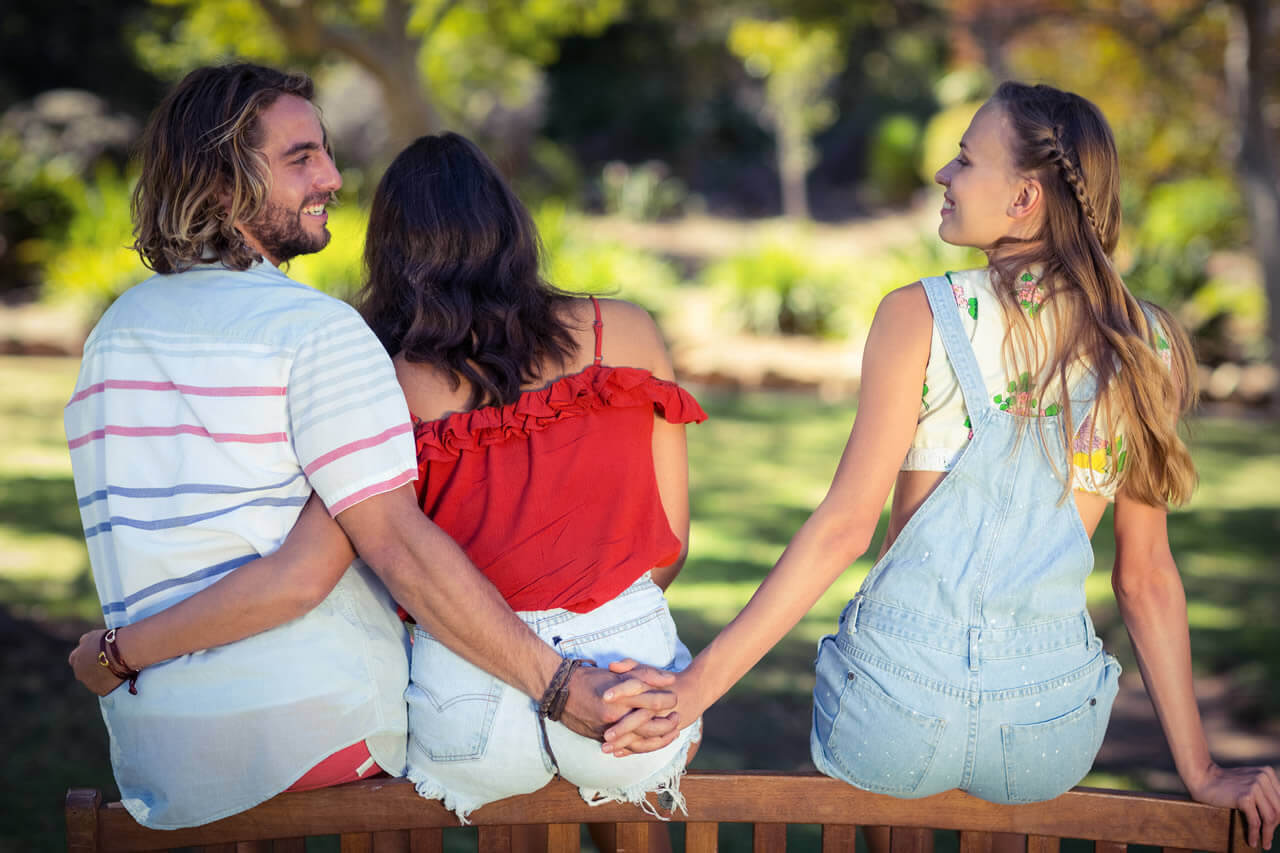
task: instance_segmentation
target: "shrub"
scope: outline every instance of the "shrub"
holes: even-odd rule
[[[844,310],[851,272],[834,264],[813,261],[810,253],[777,243],[773,243],[714,263],[705,269],[700,280],[711,289],[718,312],[732,319],[739,329],[758,334],[807,335],[842,338],[849,334],[849,318]]]

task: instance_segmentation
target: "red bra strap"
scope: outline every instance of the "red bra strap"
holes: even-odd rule
[[[595,319],[593,326],[595,337],[595,345],[594,364],[599,366],[602,362],[602,353],[603,325],[601,311],[597,300],[595,296],[589,296],[595,312]]]

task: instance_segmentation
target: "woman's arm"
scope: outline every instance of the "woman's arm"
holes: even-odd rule
[[[116,630],[116,646],[124,660],[133,668],[140,669],[179,656],[244,639],[297,618],[310,611],[330,593],[354,557],[349,541],[314,494],[303,510],[288,537],[278,550],[235,569],[208,587],[165,610]],[[94,693],[104,696],[123,683],[97,662],[102,628],[84,634],[68,659],[79,681]]]
[[[1169,744],[1179,774],[1192,797],[1198,801],[1241,809],[1249,825],[1249,844],[1258,846],[1260,829],[1263,843],[1269,849],[1280,814],[1280,788],[1275,771],[1269,767],[1221,768],[1211,759],[1193,689],[1188,621],[1184,588],[1168,544],[1166,511],[1126,497],[1123,492],[1117,496],[1114,516],[1116,551],[1112,580],[1120,612],[1132,639],[1142,676]]]
[[[796,534],[743,611],[677,677],[678,710],[682,725],[690,724],[735,683],[798,622],[843,571],[868,548],[888,494],[912,440],[918,419],[921,388],[929,356],[932,316],[922,285],[915,284],[888,294],[879,307],[865,347],[858,413],[828,494]],[[619,725],[606,734],[606,747],[625,754],[626,734]]]

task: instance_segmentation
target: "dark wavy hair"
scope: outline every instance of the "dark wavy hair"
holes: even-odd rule
[[[514,402],[524,384],[538,380],[545,364],[564,365],[578,350],[570,328],[556,309],[572,297],[544,281],[538,271],[542,247],[531,216],[498,171],[476,145],[456,133],[420,137],[395,158],[380,181],[373,200],[364,255],[368,278],[356,300],[359,310],[389,354],[448,371],[456,390],[465,379],[470,387],[467,408]]]
[[[244,62],[200,68],[188,74],[154,110],[139,146],[142,170],[133,194],[134,247],[147,267],[159,273],[178,273],[202,261],[210,251],[228,268],[242,271],[261,259],[246,243],[233,222],[253,220],[265,204],[270,188],[269,165],[260,149],[263,141],[260,115],[284,94],[313,100],[313,84],[309,77]]]

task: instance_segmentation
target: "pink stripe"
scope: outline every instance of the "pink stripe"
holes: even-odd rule
[[[83,389],[73,396],[67,405],[69,405],[108,389],[159,391],[174,391],[195,396],[249,397],[258,396],[283,396],[286,392],[286,387],[262,386],[202,386],[153,381],[131,380],[106,380]]]
[[[92,441],[101,439],[108,435],[131,437],[158,437],[186,434],[210,438],[216,442],[264,444],[286,442],[288,437],[282,432],[257,434],[225,433],[211,433],[206,429],[197,425],[181,424],[173,427],[127,427],[110,425],[68,441],[69,449],[75,449]]]
[[[369,486],[349,496],[329,507],[330,515],[334,517],[346,509],[372,496],[390,491],[417,479],[417,470],[409,470],[395,477],[383,482]]]
[[[397,435],[412,432],[412,423],[404,422],[377,435],[349,443],[317,458],[309,465],[304,468],[304,474],[309,477],[317,470],[338,459],[367,448],[375,446]]]

